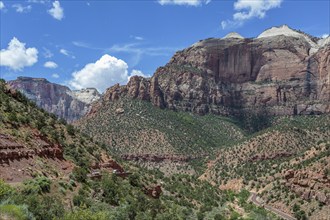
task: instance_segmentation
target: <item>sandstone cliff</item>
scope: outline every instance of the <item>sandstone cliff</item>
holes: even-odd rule
[[[261,110],[266,110],[268,114],[274,115],[319,114],[330,112],[330,38],[321,40],[298,31],[293,30],[286,26],[270,28],[254,39],[244,38],[234,32],[221,39],[209,39],[203,40],[182,51],[178,51],[164,67],[160,67],[149,80],[138,76],[132,77],[126,86],[116,85],[108,89],[103,97],[103,101],[112,101],[124,96],[135,98],[152,102],[155,106],[176,110],[189,111],[200,114],[212,113],[226,115],[238,114],[243,109],[249,112],[257,112]],[[92,113],[96,111],[100,103],[94,106]]]
[[[68,87],[49,82],[45,79],[39,78],[19,77],[15,80],[7,82],[11,87],[20,91],[33,101],[40,107],[51,113],[53,113],[59,117],[59,118],[63,118],[70,122],[78,119],[84,115],[89,111],[91,103],[99,99],[100,95],[96,89],[92,88],[84,89],[80,91],[71,91]]]

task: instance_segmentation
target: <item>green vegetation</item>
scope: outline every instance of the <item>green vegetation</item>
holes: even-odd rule
[[[217,219],[226,218],[233,216],[244,218],[239,214],[234,214],[234,210],[227,208],[226,204],[229,200],[227,194],[205,181],[198,180],[198,176],[175,174],[167,177],[161,171],[144,169],[128,163],[123,163],[124,169],[133,174],[126,178],[122,178],[111,172],[104,170],[100,180],[91,180],[88,175],[91,171],[91,164],[100,160],[102,154],[106,154],[106,150],[120,152],[116,147],[120,140],[116,136],[110,148],[106,145],[92,140],[103,140],[96,136],[82,135],[77,129],[52,115],[38,108],[21,94],[10,92],[5,88],[5,84],[1,80],[0,87],[0,126],[2,135],[6,135],[19,143],[23,142],[26,148],[32,150],[40,150],[38,143],[45,143],[49,146],[61,146],[64,151],[64,158],[61,163],[74,163],[74,168],[71,174],[65,174],[61,172],[62,167],[56,167],[48,162],[49,158],[34,157],[35,168],[29,167],[30,173],[34,178],[12,187],[0,180],[0,218],[9,219],[34,219],[38,220],[59,219],[149,219],[200,219],[210,216]],[[144,117],[148,120],[127,121],[122,123],[116,123],[108,129],[118,129],[122,131],[137,125],[136,130],[140,132],[150,127],[151,134],[158,134],[150,137],[159,140],[162,136],[168,138],[167,147],[163,152],[176,153],[188,152],[197,155],[206,151],[210,153],[221,144],[225,145],[230,144],[243,137],[239,128],[226,119],[213,116],[200,117],[185,113],[175,113],[171,111],[156,110],[150,105],[140,102],[133,101],[127,105],[136,105],[138,112],[128,110],[129,106],[125,106],[125,114],[134,115],[138,118]],[[160,147],[164,146],[163,142],[159,142]]]
[[[199,116],[189,113],[158,109],[147,102],[123,98],[118,101],[102,106],[97,117],[92,116],[83,120],[75,127],[38,108],[21,94],[8,92],[3,81],[0,81],[0,126],[1,134],[7,135],[19,143],[24,143],[26,148],[32,150],[40,150],[37,145],[42,141],[52,146],[59,146],[63,149],[64,157],[60,162],[74,164],[68,175],[61,171],[69,168],[64,166],[60,167],[49,163],[47,158],[38,157],[35,162],[41,170],[29,167],[29,171],[33,179],[25,181],[17,187],[12,187],[0,180],[0,218],[25,219],[143,219],[275,219],[276,217],[264,209],[248,202],[249,192],[244,189],[262,190],[261,197],[269,204],[282,202],[291,209],[297,219],[305,219],[324,206],[321,202],[311,201],[317,205],[309,206],[283,182],[282,173],[289,169],[307,171],[324,170],[324,176],[329,177],[330,116],[310,116],[269,118],[266,110],[256,114],[243,114],[238,120],[213,115]],[[94,180],[88,177],[91,172],[91,165],[109,153],[116,157],[123,154],[184,156],[194,158],[188,162],[184,161],[176,162],[163,169],[152,169],[156,163],[140,162],[135,163],[117,160],[130,175],[125,178],[119,177],[110,170],[102,170],[100,179]],[[243,190],[237,192],[220,190],[218,185],[225,185],[234,179],[242,182]],[[124,113],[115,112],[119,108],[124,108]],[[205,178],[198,178],[205,172]],[[159,166],[167,166],[165,161]],[[160,187],[162,192],[156,192]]]
[[[233,120],[228,118],[212,115],[199,116],[185,112],[177,112],[169,110],[157,108],[148,102],[123,98],[113,103],[104,103],[96,116],[83,119],[78,122],[78,128],[84,133],[106,143],[107,149],[115,155],[129,154],[138,155],[148,154],[159,155],[180,155],[189,156],[196,159],[190,161],[184,169],[188,170],[188,165],[194,168],[200,174],[205,167],[205,157],[215,157],[214,152],[219,149],[227,147],[237,143],[244,138],[245,132],[237,126]],[[123,108],[125,112],[121,114],[115,113],[118,108]]]

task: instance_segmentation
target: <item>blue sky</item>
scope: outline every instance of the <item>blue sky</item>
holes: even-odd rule
[[[46,77],[49,81],[67,85],[74,89],[86,87],[96,87],[101,91],[116,83],[126,83],[129,76],[134,74],[147,76],[153,74],[157,67],[165,65],[176,51],[185,48],[202,39],[213,37],[220,38],[233,31],[240,33],[243,37],[255,37],[268,28],[285,24],[293,28],[302,30],[314,36],[321,36],[330,33],[330,5],[329,0],[318,1],[314,0],[306,1],[282,0],[186,0],[114,1],[57,1],[43,0],[5,1],[1,0],[0,5],[0,40],[1,46],[0,77],[9,80],[14,79],[18,76]]]

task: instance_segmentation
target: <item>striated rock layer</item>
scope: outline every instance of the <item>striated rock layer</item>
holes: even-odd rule
[[[201,41],[184,50],[177,52],[165,66],[158,68],[154,75],[148,79],[137,76],[132,77],[126,86],[115,85],[107,90],[102,100],[92,108],[91,114],[96,112],[102,101],[114,101],[123,96],[149,101],[158,107],[176,110],[189,111],[203,115],[209,113],[228,115],[238,114],[243,109],[249,112],[267,111],[269,115],[321,114],[330,112],[330,48],[329,39],[320,40],[303,33],[291,29],[286,26],[271,28],[253,39],[245,39],[241,37],[228,37],[221,39],[209,39]]]
[[[100,95],[96,89],[92,88],[84,89],[80,91],[71,91],[68,87],[49,82],[45,79],[41,78],[19,77],[15,80],[7,82],[11,87],[20,91],[24,94],[31,100],[35,102],[38,106],[51,113],[53,113],[59,117],[65,119],[70,122],[77,120],[88,112],[90,108],[90,104],[100,98]]]

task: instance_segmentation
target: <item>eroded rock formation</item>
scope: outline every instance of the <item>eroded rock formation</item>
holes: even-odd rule
[[[212,113],[225,115],[238,113],[243,109],[254,112],[264,108],[270,115],[321,114],[330,112],[330,40],[326,39],[319,40],[303,33],[291,29],[286,26],[266,30],[257,38],[251,39],[243,38],[236,34],[231,37],[226,37],[222,39],[212,39],[203,40],[182,51],[178,51],[164,67],[160,67],[149,80],[138,76],[131,77],[127,85],[123,86],[115,85],[107,90],[102,101],[114,101],[123,96],[149,101],[158,107],[192,112],[200,114]],[[92,112],[98,111],[96,104]]]
[[[327,175],[323,172],[317,172],[298,170],[297,171],[293,170],[288,170],[283,172],[283,176],[286,182],[286,186],[287,186],[293,191],[300,196],[305,200],[315,199],[324,204],[330,205],[330,193],[326,189],[330,189],[330,180]]]

